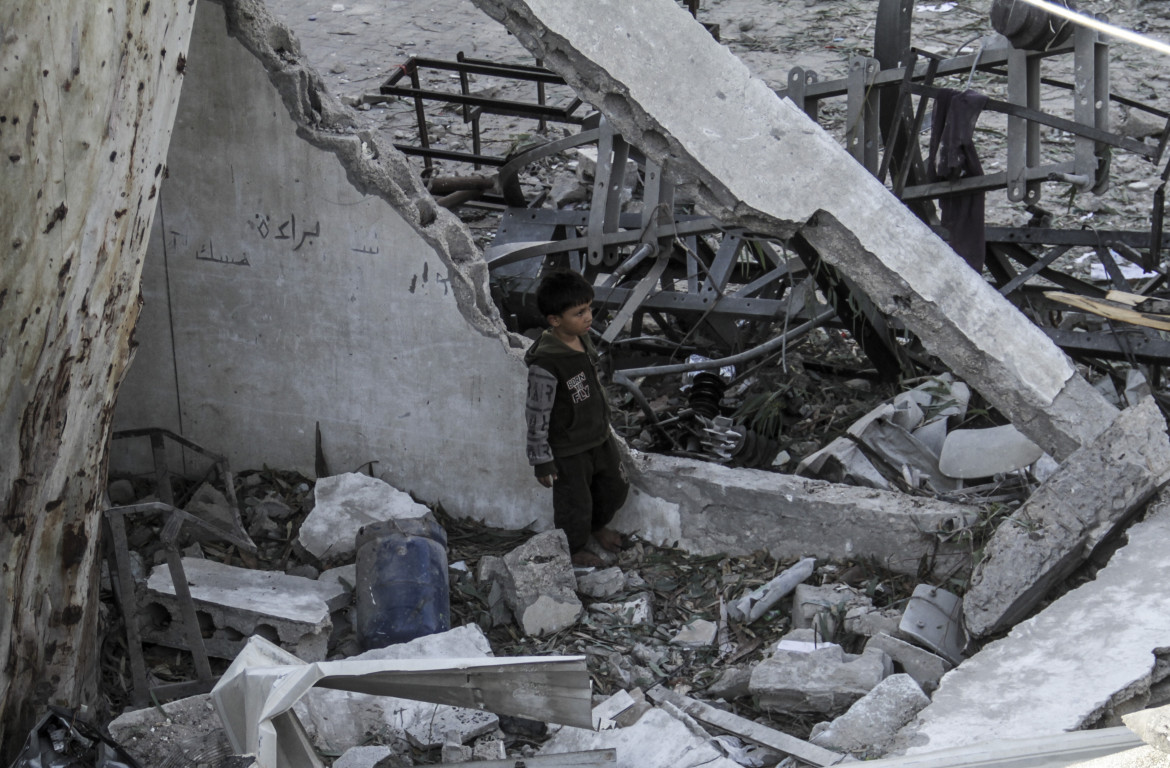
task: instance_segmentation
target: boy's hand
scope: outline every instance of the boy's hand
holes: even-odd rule
[[[537,479],[539,483],[543,486],[550,489],[557,478],[557,474],[551,474],[546,476],[538,477]]]

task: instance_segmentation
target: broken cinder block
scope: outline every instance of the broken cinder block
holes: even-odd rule
[[[253,634],[274,636],[280,645],[304,661],[316,661],[325,659],[332,628],[331,613],[347,608],[350,598],[350,591],[337,582],[323,582],[277,572],[240,568],[200,558],[182,558],[182,565],[200,624],[194,631],[203,631],[207,654],[221,658],[234,658]],[[158,565],[149,576],[140,626],[144,640],[175,648],[189,649],[182,611],[167,565]]]
[[[1170,443],[1166,435],[1166,424],[1155,401],[1151,397],[1123,411],[1095,441],[1072,454],[1052,476],[1006,521],[999,525],[985,549],[985,557],[976,567],[962,607],[967,630],[978,636],[994,633],[1021,620],[1051,589],[1081,564],[1101,541],[1126,522],[1170,479]]]

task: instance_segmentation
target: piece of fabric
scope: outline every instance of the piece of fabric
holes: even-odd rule
[[[970,90],[962,92],[946,89],[937,97],[932,117],[932,128],[928,160],[928,171],[932,181],[951,181],[983,174],[974,141],[974,131],[977,120],[988,99],[986,95]],[[942,226],[948,231],[948,243],[976,272],[981,272],[985,262],[985,195],[982,191],[944,197],[939,200]]]
[[[565,532],[571,553],[576,553],[585,547],[591,534],[609,524],[628,496],[629,484],[615,440],[611,435],[601,445],[569,456],[558,456],[555,460],[557,478],[553,485],[554,525]]]
[[[546,330],[526,353],[525,360],[529,367],[526,407],[527,456],[538,478],[552,474],[552,459],[581,453],[604,443],[609,435],[609,407],[596,370],[597,354],[588,337],[582,337],[585,352],[572,349]]]

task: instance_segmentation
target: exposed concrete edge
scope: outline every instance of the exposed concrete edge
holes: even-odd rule
[[[298,135],[314,146],[336,155],[350,182],[361,193],[383,198],[435,251],[438,258],[449,268],[450,284],[460,311],[474,329],[485,336],[497,338],[519,360],[528,341],[507,331],[490,296],[488,266],[468,229],[454,214],[438,205],[404,155],[379,137],[375,132],[358,130],[351,111],[327,90],[321,77],[302,56],[298,40],[287,26],[278,21],[260,0],[204,0],[221,5],[225,11],[228,35],[238,40],[263,66],[297,126]]]
[[[615,519],[614,526],[627,531],[636,529],[647,541],[700,554],[748,555],[763,550],[781,560],[807,556],[836,560],[868,559],[898,573],[918,575],[924,560],[934,577],[964,576],[970,567],[970,552],[959,545],[942,541],[936,532],[957,518],[977,513],[974,508],[901,493],[843,485],[761,470],[734,468],[693,459],[637,453],[631,459],[632,496]]]

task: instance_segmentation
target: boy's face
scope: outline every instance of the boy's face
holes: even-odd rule
[[[584,336],[589,331],[592,320],[591,302],[586,302],[568,309],[560,315],[548,315],[548,321],[556,334],[567,338]]]

